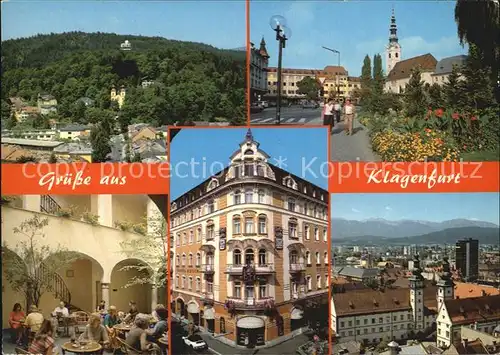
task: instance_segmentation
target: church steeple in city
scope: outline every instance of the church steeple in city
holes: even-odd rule
[[[270,57],[267,51],[265,39],[264,41],[264,36],[263,35],[260,44],[259,52],[260,54],[263,58],[268,59]]]
[[[451,273],[450,266],[447,255],[443,258],[442,271],[440,278],[441,279],[437,282],[438,292],[437,296],[438,312],[441,307],[444,301],[450,299],[454,299],[454,284]]]
[[[395,13],[393,6],[392,13],[390,22],[389,35],[389,40],[388,44],[386,48],[386,75],[389,75],[391,71],[394,67],[401,59],[401,47],[398,41],[397,28]]]

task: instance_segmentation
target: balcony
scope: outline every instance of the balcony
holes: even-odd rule
[[[215,268],[214,264],[202,264],[200,270],[202,273],[207,274],[213,274],[215,272]]]
[[[211,292],[203,292],[200,298],[202,301],[207,302],[213,302],[214,298],[214,294]]]
[[[250,297],[245,298],[229,297],[228,296],[227,301],[232,302],[236,310],[250,310],[248,309],[257,310],[261,310],[266,309],[267,306],[275,300],[271,297],[266,297],[258,299]]]
[[[292,263],[294,262],[290,263],[290,273],[297,273],[304,272],[306,269],[306,265],[303,263]]]
[[[254,265],[256,274],[262,275],[274,273],[275,272],[273,264],[269,263],[264,264],[263,262],[262,264],[260,264]],[[232,274],[241,275],[243,272],[243,266],[245,265],[239,264],[227,264],[225,273],[228,274]]]
[[[307,294],[305,292],[301,291],[299,292],[292,292],[291,297],[291,298],[296,300],[300,299],[305,298]]]
[[[208,243],[206,242],[211,242],[215,241],[217,232],[212,232],[214,233],[210,233],[204,234],[202,236],[202,240],[203,244]]]

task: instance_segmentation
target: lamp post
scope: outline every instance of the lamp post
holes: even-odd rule
[[[276,121],[275,123],[279,125],[281,121],[280,115],[281,113],[281,101],[282,79],[282,51],[285,46],[286,42],[291,36],[291,32],[287,26],[286,28],[286,21],[284,17],[277,15],[270,18],[270,25],[272,29],[276,32],[276,40],[278,41],[279,49],[278,57],[277,80],[277,91],[276,114]]]
[[[337,50],[333,49],[323,46],[322,48],[331,52],[338,55],[338,67],[340,67],[340,52]],[[337,94],[339,97],[340,95],[340,91],[339,78],[337,74],[336,76]]]

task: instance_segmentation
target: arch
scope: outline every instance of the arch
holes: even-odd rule
[[[175,202],[174,201],[171,205],[171,211],[175,211],[177,208],[177,203]]]
[[[290,262],[290,264],[298,264],[300,261],[299,254],[296,249],[292,249],[289,254]]]
[[[297,182],[289,175],[283,178],[283,185],[284,185],[288,187],[296,190],[297,188]]]
[[[253,248],[249,247],[247,247],[244,252],[245,264],[255,264],[255,254]]]
[[[191,299],[193,300],[188,301],[187,304],[187,312],[191,314],[196,314],[200,313],[200,307],[199,303],[195,300]]]
[[[218,187],[219,186],[219,182],[217,178],[213,177],[215,178],[212,178],[207,187],[207,192],[208,192]]]
[[[135,301],[140,312],[144,313],[148,313],[152,311],[151,307],[152,303],[152,288],[155,278],[155,274],[154,270],[148,263],[136,258],[130,258],[119,261],[112,269],[109,289],[114,291],[109,294],[111,304],[115,305],[118,309],[127,309],[128,303],[131,299]]]

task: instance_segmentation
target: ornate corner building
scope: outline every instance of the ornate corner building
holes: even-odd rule
[[[327,236],[329,195],[327,191],[282,169],[268,163],[269,156],[261,150],[249,130],[244,140],[230,158],[231,163],[225,169],[175,200],[171,206],[171,237],[172,309],[176,314],[214,334],[220,341],[237,346],[269,346],[298,334],[308,325],[316,326],[319,322],[318,316],[323,316],[327,327],[328,309],[328,240]]]

